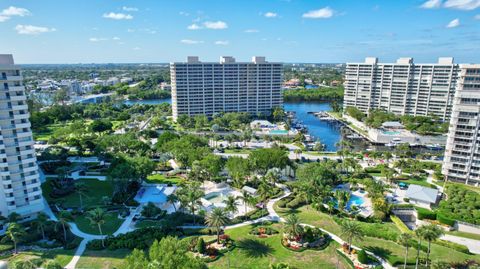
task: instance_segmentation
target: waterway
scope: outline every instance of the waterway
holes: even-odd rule
[[[325,144],[328,151],[335,151],[336,147],[335,144],[342,139],[341,138],[340,126],[333,122],[322,121],[307,112],[331,111],[331,105],[327,102],[293,102],[291,103],[285,103],[283,108],[287,111],[295,111],[297,119],[301,121],[308,129],[309,134],[316,140],[319,140],[321,143]],[[128,105],[141,104],[145,104],[154,105],[162,103],[171,103],[171,99],[156,99],[152,100],[126,100],[124,103]]]

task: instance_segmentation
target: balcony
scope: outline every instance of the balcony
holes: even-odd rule
[[[13,101],[24,101],[26,100],[26,96],[24,95],[10,95],[10,100]]]
[[[12,105],[12,110],[28,110],[28,105],[24,104],[25,105]]]
[[[8,76],[7,75],[7,80],[20,81],[24,80],[23,79],[23,76],[19,75],[14,76],[12,75]]]
[[[24,119],[28,119],[30,116],[30,114],[29,113],[26,113],[22,114],[15,114],[13,117],[13,119],[18,120]]]

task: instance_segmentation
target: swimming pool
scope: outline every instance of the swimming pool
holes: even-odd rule
[[[351,194],[349,201],[347,203],[347,209],[351,209],[352,206],[356,206],[357,207],[362,206],[365,202],[365,198],[357,195]]]
[[[134,199],[138,202],[141,203],[146,203],[150,202],[157,203],[165,203],[166,201],[166,197],[172,193],[173,193],[176,188],[177,187],[171,187],[159,185],[155,186],[142,187],[138,192]]]
[[[213,204],[222,203],[224,200],[223,193],[217,192],[213,192],[211,193],[210,193],[204,197],[205,199]]]
[[[402,133],[398,131],[387,131],[385,130],[381,132],[386,135],[399,135]]]
[[[270,130],[269,133],[272,134],[284,135],[288,134],[288,130]]]

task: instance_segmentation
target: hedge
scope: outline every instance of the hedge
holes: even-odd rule
[[[390,218],[391,220],[402,233],[404,233],[413,234],[414,232],[408,228],[404,222],[401,219],[394,215],[390,215]]]
[[[455,220],[453,220],[445,216],[441,213],[438,213],[436,219],[441,223],[446,225],[453,226],[455,225]]]
[[[460,244],[448,241],[443,240],[439,239],[441,240],[436,240],[435,243],[436,244],[446,247],[451,248],[457,251],[468,254],[471,254],[468,248],[468,247],[465,246]]]
[[[350,265],[350,268],[354,269],[355,267],[355,266],[352,260],[341,251],[342,250],[336,249],[337,253],[341,256],[347,261],[348,265]]]
[[[423,219],[436,220],[437,218],[437,213],[434,211],[429,210],[424,208],[418,207],[416,207],[416,208],[418,219],[423,220]]]

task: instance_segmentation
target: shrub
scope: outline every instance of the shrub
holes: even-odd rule
[[[453,226],[455,225],[455,220],[449,218],[443,215],[442,213],[438,213],[436,219],[441,223],[446,225]]]
[[[437,213],[434,211],[429,210],[424,208],[418,207],[416,208],[418,219],[422,220],[425,219],[433,220],[437,219]]]
[[[363,264],[368,264],[369,262],[369,258],[366,252],[363,249],[359,251],[357,255],[358,261]]]
[[[471,254],[468,248],[468,247],[465,246],[460,244],[448,241],[442,240],[438,240],[434,242],[437,244],[446,247],[451,248],[457,251],[468,254]]]
[[[202,239],[204,238],[200,238],[197,242],[197,246],[196,249],[198,253],[204,254],[206,250],[206,245],[204,240]]]
[[[394,215],[390,215],[390,218],[392,221],[396,226],[402,233],[407,233],[411,234],[414,232],[410,230],[401,219]]]
[[[44,267],[46,269],[63,269],[63,268],[60,264],[53,260],[51,260],[47,262]]]
[[[84,238],[76,237],[72,240],[68,241],[68,243],[66,244],[64,248],[67,249],[74,249],[78,247],[83,239]]]
[[[305,200],[297,197],[297,198],[294,199],[286,204],[286,207],[291,209],[295,209],[305,204]]]

